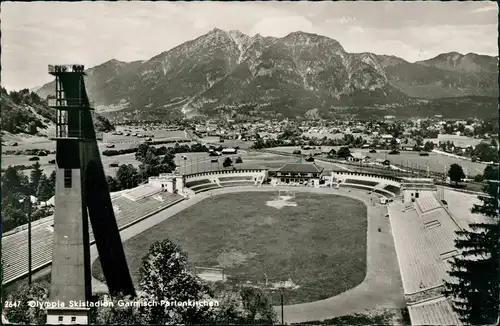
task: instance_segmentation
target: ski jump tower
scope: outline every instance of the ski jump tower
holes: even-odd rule
[[[55,76],[56,92],[55,99],[49,99],[49,105],[56,110],[56,133],[50,138],[56,141],[56,181],[53,249],[51,285],[49,301],[57,304],[57,308],[47,310],[47,324],[88,324],[88,308],[84,303],[92,300],[91,269],[88,220],[90,220],[104,275],[111,295],[121,293],[136,296],[126,261],[97,144],[97,140],[102,138],[102,134],[96,133],[94,129],[91,106],[87,96],[84,81],[84,65],[50,65],[49,73]],[[83,303],[71,308],[70,301]]]

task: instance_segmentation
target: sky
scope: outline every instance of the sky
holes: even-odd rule
[[[216,27],[227,31],[238,30],[251,36],[258,33],[264,36],[281,37],[298,30],[330,37],[339,41],[347,52],[371,52],[377,54],[395,55],[411,62],[428,59],[445,52],[475,53],[498,56],[498,8],[495,2],[472,1],[466,2],[382,2],[362,1],[332,2],[328,1],[316,2],[136,2],[119,2],[5,2],[1,4],[1,66],[1,85],[9,90],[40,86],[54,79],[47,72],[48,64],[78,63],[90,68],[114,58],[123,61],[147,60],[184,42],[203,35]]]

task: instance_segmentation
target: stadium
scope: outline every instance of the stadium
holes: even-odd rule
[[[313,164],[289,163],[278,169],[213,170],[199,173],[162,175],[150,178],[148,183],[135,188],[111,194],[113,206],[132,277],[135,283],[139,262],[151,243],[167,237],[179,243],[187,252],[197,274],[208,281],[240,280],[264,288],[287,289],[287,303],[284,308],[285,323],[292,323],[326,319],[381,308],[407,308],[413,325],[446,324],[461,325],[449,302],[442,294],[443,280],[447,279],[448,261],[458,253],[454,246],[455,231],[466,228],[469,223],[479,217],[470,214],[467,210],[471,205],[471,196],[435,186],[431,179],[400,178],[341,170],[325,170]],[[4,265],[3,285],[13,289],[24,282],[28,271],[28,249],[27,228],[26,224],[3,235],[2,254]],[[32,253],[35,278],[47,275],[52,260],[53,216],[32,223]],[[99,260],[91,232],[92,283],[94,291],[106,291],[106,285],[101,282]]]

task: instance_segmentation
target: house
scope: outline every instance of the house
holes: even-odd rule
[[[228,155],[233,154],[237,154],[237,149],[233,148],[225,148],[222,150],[222,154]]]
[[[364,153],[356,152],[352,152],[354,153],[350,153],[350,154],[347,158],[348,161],[359,162],[363,162],[368,160],[369,158],[369,156],[362,154]]]
[[[315,163],[310,164],[306,163],[303,164],[299,163],[288,163],[275,171],[271,171],[269,175],[271,179],[271,185],[285,184],[289,184],[294,183],[302,185],[306,184],[312,186],[319,187],[319,183],[322,177],[323,168],[318,167]]]

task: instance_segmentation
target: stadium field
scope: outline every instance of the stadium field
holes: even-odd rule
[[[297,192],[296,197],[289,200],[297,206],[269,207],[266,202],[277,199],[277,190],[269,192],[224,194],[208,198],[186,209],[154,227],[126,241],[124,247],[134,282],[138,282],[141,260],[153,242],[162,240],[167,237],[179,245],[188,253],[189,261],[193,266],[222,267],[229,280],[226,286],[248,283],[270,290],[281,282],[289,281],[286,291],[287,304],[309,302],[334,296],[356,286],[362,282],[366,273],[366,248],[367,208],[362,202],[348,197]],[[93,264],[93,276],[102,280],[99,262]]]

